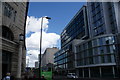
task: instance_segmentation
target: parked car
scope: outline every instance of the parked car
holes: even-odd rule
[[[74,73],[68,73],[67,76],[67,78],[78,78],[78,76]]]

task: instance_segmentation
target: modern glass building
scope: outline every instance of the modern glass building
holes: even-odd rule
[[[118,38],[119,36],[120,38],[119,34],[120,32],[119,27],[120,29],[119,22],[120,22],[118,16],[120,13],[119,9],[120,3],[118,2],[88,2],[87,5],[88,18],[89,30],[89,39],[88,39],[83,42],[76,45],[76,54],[75,58],[76,62],[75,67],[76,65],[76,72],[79,77],[85,77],[92,78],[96,77],[101,78],[107,77],[111,78],[110,77],[114,78],[118,77],[119,67],[119,62],[120,60],[118,47],[120,46]]]
[[[90,36],[93,37],[105,34],[113,34],[118,33],[120,32],[120,28],[119,23],[120,25],[119,21],[120,23],[119,16],[120,15],[119,12],[120,12],[119,8],[120,2],[88,2],[87,5],[87,9],[89,21],[88,19],[89,22],[88,25],[89,23],[89,28]]]
[[[117,45],[116,44],[116,37],[117,36],[109,34],[111,35],[108,35],[100,36],[90,39],[89,39],[77,45],[76,46],[76,65],[75,65],[77,70],[76,70],[78,75],[80,76],[78,77],[110,77],[108,78],[113,77],[117,77],[117,73],[116,60]]]
[[[73,18],[61,34],[61,43],[62,49],[55,54],[55,59],[56,69],[59,71],[72,72],[76,73],[79,77],[84,78],[108,78],[112,77],[113,78],[117,78],[119,74],[120,70],[120,49],[119,51],[120,45],[120,7],[120,2],[88,2],[86,7],[81,8],[79,12],[78,11],[79,15],[85,15],[80,17],[79,16],[75,16],[75,18]],[[84,24],[83,26],[81,25],[77,26],[77,24]],[[84,12],[84,9],[86,9],[86,12]],[[73,24],[74,22],[75,26],[71,24]],[[67,55],[71,55],[71,57],[69,56]],[[77,40],[77,41],[75,40],[76,38]],[[83,14],[82,12],[83,10]]]
[[[74,72],[73,71],[75,72],[74,67],[75,69],[75,58],[74,49],[73,45],[77,43],[77,41],[72,41],[75,39],[79,39],[83,40],[88,38],[88,31],[87,12],[86,6],[83,6],[72,19],[69,23],[65,28],[61,34],[61,50],[56,53],[55,56],[55,60],[56,68],[59,68],[60,71],[66,71],[66,72],[70,71]]]
[[[87,11],[86,6],[83,6],[73,18],[68,24],[65,28],[61,34],[61,48],[65,47],[66,45],[74,39],[84,39],[88,37],[88,26],[87,22],[88,24],[87,19]]]

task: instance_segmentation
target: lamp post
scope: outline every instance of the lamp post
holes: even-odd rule
[[[41,56],[42,44],[42,30],[43,22],[43,18],[50,19],[52,18],[48,17],[42,17],[41,22],[41,26],[40,30],[41,28],[40,37],[40,49],[39,62],[39,79],[41,79]]]

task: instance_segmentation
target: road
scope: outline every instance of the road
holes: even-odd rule
[[[106,78],[102,79],[104,78],[90,78],[92,79],[88,78],[83,78],[73,79],[69,79],[65,76],[54,76],[54,79],[52,80],[120,80],[120,79],[116,79]]]

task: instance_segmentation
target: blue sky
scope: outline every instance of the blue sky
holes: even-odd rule
[[[60,35],[63,30],[70,21],[85,3],[81,2],[30,2],[29,5],[28,15],[26,23],[26,40],[27,54],[32,54],[32,56],[27,55],[27,59],[31,60],[30,61],[30,66],[33,67],[34,67],[35,60],[36,61],[38,61],[38,57],[40,46],[39,44],[40,40],[40,34],[41,18],[43,16],[47,16],[53,18],[50,20],[44,19],[43,22],[43,27],[44,31],[43,29],[42,46],[42,55],[47,47],[48,48],[56,47],[60,48]]]
[[[84,4],[86,3],[83,2],[31,2],[30,1],[29,6],[28,16],[34,16],[38,18],[38,17],[47,16],[51,17],[53,19],[49,20],[49,27],[48,32],[52,32],[56,33],[60,35],[60,34],[64,28],[69,22],[78,11],[83,5]]]

